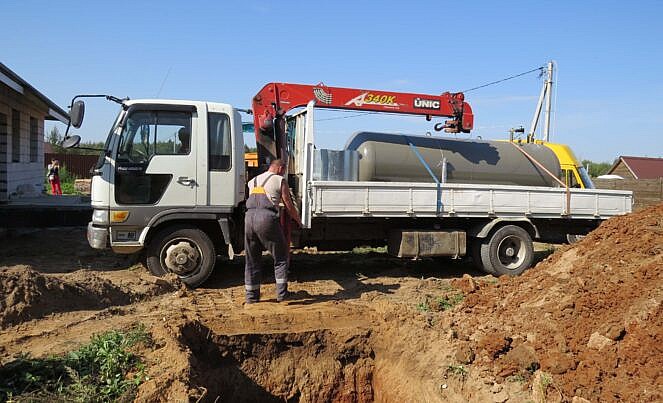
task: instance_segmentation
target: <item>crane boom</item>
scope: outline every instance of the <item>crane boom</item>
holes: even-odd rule
[[[336,87],[328,87],[323,84],[311,85],[284,83],[269,83],[263,87],[253,99],[252,106],[259,163],[265,163],[267,157],[276,158],[285,156],[285,114],[292,109],[305,106],[310,101],[315,101],[317,108],[382,112],[427,116],[428,121],[433,117],[452,117],[443,126],[445,131],[453,133],[463,132],[469,133],[473,126],[473,116],[471,106],[464,101],[464,94],[446,92],[439,95],[434,95]]]

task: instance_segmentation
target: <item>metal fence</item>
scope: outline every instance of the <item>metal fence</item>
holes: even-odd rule
[[[67,171],[79,179],[91,178],[90,170],[96,163],[99,157],[95,155],[81,155],[75,154],[53,153],[44,153],[44,167],[46,170],[52,159],[56,159],[60,161],[60,166],[66,167]]]

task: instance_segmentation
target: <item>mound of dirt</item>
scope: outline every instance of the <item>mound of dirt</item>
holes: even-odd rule
[[[0,271],[0,329],[30,320],[43,317],[52,313],[98,309],[121,305],[126,305],[147,297],[175,290],[180,286],[174,279],[155,281],[141,288],[114,283],[100,273],[84,270],[62,275],[44,275],[34,270],[29,266],[15,266],[6,270]]]
[[[484,284],[468,293],[462,306],[454,315],[454,324],[461,340],[469,342],[477,354],[476,364],[488,368],[497,378],[526,379],[537,373],[536,381],[545,383],[549,399],[569,401],[575,396],[595,401],[661,401],[663,397],[663,270],[663,204],[629,215],[609,219],[580,242],[563,248],[520,277],[502,277],[494,284]],[[540,379],[545,372],[545,382]]]

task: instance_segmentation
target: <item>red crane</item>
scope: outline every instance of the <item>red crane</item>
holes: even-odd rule
[[[443,124],[435,125],[436,130],[444,130],[451,133],[468,132],[473,128],[473,116],[471,106],[464,101],[464,94],[446,92],[439,95],[433,95],[335,87],[328,87],[323,84],[311,85],[284,83],[268,83],[253,98],[252,106],[259,164],[265,164],[268,158],[285,158],[285,114],[294,108],[306,106],[308,102],[314,100],[317,108],[384,112],[425,116],[428,121],[435,117],[452,117]]]

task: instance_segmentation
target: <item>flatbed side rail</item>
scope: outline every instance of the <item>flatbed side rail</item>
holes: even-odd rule
[[[596,189],[573,189],[538,187],[446,183],[440,185],[432,183],[315,181],[311,183],[311,209],[313,216],[342,217],[360,217],[364,216],[385,217],[505,217],[603,219],[632,212],[632,192],[627,191]],[[575,208],[567,215],[567,196]],[[438,200],[441,205],[438,209]]]

